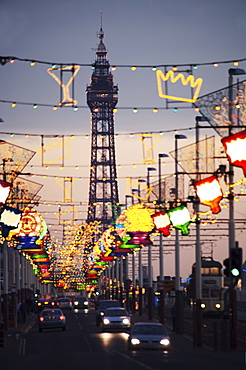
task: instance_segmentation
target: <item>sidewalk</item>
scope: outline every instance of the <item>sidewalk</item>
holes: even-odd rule
[[[34,324],[36,322],[37,318],[36,314],[31,314],[26,316],[26,322],[19,322],[17,323],[17,327],[11,327],[5,332],[4,339],[4,343],[3,347],[0,347],[0,357],[3,356],[8,356],[10,357],[14,355],[19,352],[19,347],[21,342],[20,339],[22,334],[27,333]]]

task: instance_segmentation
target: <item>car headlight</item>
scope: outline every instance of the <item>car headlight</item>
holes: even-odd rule
[[[202,310],[203,309],[207,306],[203,303],[201,305]]]
[[[161,346],[162,345],[168,346],[170,343],[171,342],[167,339],[162,339],[160,342]]]
[[[215,307],[218,309],[220,309],[221,308],[221,304],[217,303],[216,305],[215,303]]]
[[[123,324],[125,325],[129,325],[130,323],[129,319],[128,318],[124,318],[122,321]]]
[[[100,315],[103,316],[104,316],[104,312],[100,312]]]
[[[88,305],[88,301],[86,301],[85,300],[84,305]]]
[[[76,301],[75,300],[74,305],[78,305],[78,302]]]
[[[132,338],[131,340],[131,344],[135,345],[140,344],[140,340],[136,338]]]
[[[106,325],[110,324],[110,320],[106,318],[104,318],[103,321],[104,324]]]

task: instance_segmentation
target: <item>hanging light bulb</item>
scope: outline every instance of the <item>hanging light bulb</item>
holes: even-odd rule
[[[226,137],[221,140],[228,158],[229,162],[233,165],[240,167],[242,167],[245,177],[246,175],[246,130],[245,130],[228,137]]]

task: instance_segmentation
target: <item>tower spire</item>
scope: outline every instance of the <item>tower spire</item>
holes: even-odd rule
[[[104,37],[104,33],[102,27],[102,10],[100,10],[100,30],[98,36],[100,39],[102,41]]]

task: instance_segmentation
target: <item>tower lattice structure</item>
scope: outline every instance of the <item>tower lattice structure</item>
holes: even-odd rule
[[[96,50],[96,59],[93,65],[93,71],[89,85],[86,90],[87,94],[87,103],[91,112],[91,160],[89,190],[89,200],[87,218],[87,222],[100,221],[104,231],[113,220],[115,207],[119,201],[116,167],[114,131],[114,109],[118,101],[118,88],[114,83],[113,75],[110,71],[110,65],[107,59],[107,50],[104,43],[104,33],[102,29],[102,21],[98,36],[99,40]]]

